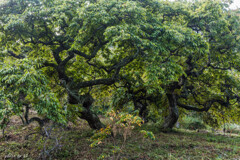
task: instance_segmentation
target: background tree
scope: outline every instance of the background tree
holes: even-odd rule
[[[206,1],[208,0],[191,3],[173,2],[162,2],[156,3],[152,9],[158,16],[158,22],[162,23],[162,32],[158,32],[157,37],[151,37],[151,43],[156,42],[156,46],[160,47],[161,51],[146,57],[139,64],[145,67],[139,68],[138,72],[134,71],[129,77],[139,77],[137,78],[132,78],[131,88],[129,91],[129,84],[124,86],[127,93],[121,102],[129,98],[129,93],[132,101],[138,100],[133,93],[133,89],[137,93],[144,90],[149,94],[142,96],[142,100],[148,99],[148,104],[152,102],[155,103],[161,101],[161,97],[167,96],[168,101],[169,111],[169,115],[165,120],[162,128],[172,128],[178,119],[179,115],[178,107],[199,112],[208,112],[204,117],[207,122],[215,115],[227,111],[228,115],[232,112],[231,116],[223,116],[228,118],[237,120],[239,116],[239,86],[238,78],[239,64],[239,48],[238,44],[239,36],[239,18],[226,8],[227,4],[216,1]],[[218,116],[219,123],[223,119]],[[156,36],[153,30],[151,30],[152,35]],[[217,122],[211,121],[212,125]],[[165,40],[163,37],[169,37]],[[135,76],[140,73],[140,76]]]
[[[171,13],[179,18],[178,21],[182,20],[183,27],[196,33],[197,33],[198,39],[191,39],[190,42],[186,34],[181,34],[185,39],[181,42],[185,46],[178,45],[174,45],[174,53],[169,55],[169,58],[176,62],[173,63],[179,66],[184,72],[178,79],[164,86],[166,88],[165,91],[169,101],[170,113],[165,122],[162,128],[172,128],[178,118],[178,111],[177,106],[188,110],[192,110],[200,112],[205,111],[209,111],[213,112],[217,110],[229,110],[236,115],[239,115],[237,106],[239,106],[239,83],[236,75],[239,70],[239,48],[238,44],[239,32],[239,25],[237,25],[239,19],[226,9],[226,4],[216,1],[202,1],[188,4],[188,12],[184,12],[185,10],[175,6],[177,4],[173,2]],[[204,50],[200,48],[198,42],[204,41],[207,46]],[[191,48],[186,48],[187,44],[190,44]],[[169,18],[171,21],[175,18]],[[179,24],[178,27],[182,25]]]

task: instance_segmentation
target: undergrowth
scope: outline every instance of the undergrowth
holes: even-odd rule
[[[161,132],[152,124],[144,124],[140,127],[135,127],[130,135],[127,139],[124,148],[121,152],[119,159],[149,160],[174,159],[206,160],[214,159],[221,160],[219,159],[233,159],[231,160],[240,159],[240,136],[236,134],[234,135],[225,134],[217,135],[213,133],[203,133],[182,129],[176,129],[172,132],[165,133]],[[58,132],[58,136],[62,138],[60,140],[61,148],[52,155],[52,159],[61,159],[72,160],[77,159],[81,160],[111,159],[110,155],[112,155],[114,145],[122,143],[122,135],[116,135],[114,141],[109,138],[104,139],[95,147],[90,147],[92,141],[89,141],[94,134],[85,121],[79,120],[76,125],[70,124],[60,132]],[[16,119],[10,123],[5,132],[7,137],[4,140],[0,134],[0,159],[36,159],[40,157],[39,153],[43,150],[46,143],[38,134],[31,134],[26,141],[23,137],[38,130],[37,124],[33,124],[30,126],[22,126]],[[139,131],[144,130],[142,129],[154,132],[155,140],[148,139],[144,139]],[[105,117],[103,120],[107,121]]]

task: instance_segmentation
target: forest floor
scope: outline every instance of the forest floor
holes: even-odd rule
[[[172,132],[167,133],[161,132],[152,124],[145,124],[140,128],[136,128],[132,133],[131,137],[127,137],[126,141],[122,146],[123,140],[122,136],[118,135],[114,142],[112,138],[106,138],[102,143],[95,147],[90,147],[91,141],[89,140],[93,133],[85,121],[79,120],[76,125],[71,124],[66,128],[61,128],[57,127],[53,128],[51,134],[52,139],[46,139],[39,134],[39,128],[37,124],[32,124],[27,126],[23,126],[18,118],[14,117],[11,121],[5,133],[6,134],[5,139],[0,133],[0,159],[38,159],[42,154],[42,158],[50,159],[47,155],[51,155],[51,159],[87,160],[108,159],[145,160],[159,160],[163,159],[170,160],[201,160],[210,160],[214,159],[218,160],[225,159],[240,160],[240,135],[236,134],[235,135],[231,134],[223,135],[223,133],[212,133],[206,132],[202,133],[183,129],[176,129]],[[142,129],[152,131],[156,138],[155,140],[143,139],[142,135],[138,131]],[[45,129],[47,130],[51,129],[46,127]],[[28,134],[28,139],[25,139]],[[115,151],[113,149],[115,145]]]

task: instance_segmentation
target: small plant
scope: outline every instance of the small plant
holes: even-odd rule
[[[93,147],[98,145],[102,143],[102,142],[105,138],[110,137],[113,143],[113,149],[112,151],[113,155],[113,159],[119,159],[121,153],[125,147],[126,146],[126,142],[128,137],[131,137],[133,129],[137,126],[142,126],[140,125],[144,122],[143,121],[139,116],[131,115],[133,114],[123,113],[124,112],[116,113],[115,111],[111,111],[107,114],[110,118],[110,124],[105,128],[103,128],[96,132],[91,138],[92,144],[89,146]],[[155,141],[155,137],[152,132],[144,131],[146,130],[141,130],[140,132],[143,136],[143,138],[149,138]],[[121,143],[117,143],[117,139],[115,138],[119,135],[122,136],[122,141]],[[101,159],[102,155],[98,158]],[[104,157],[106,156],[105,154]]]
[[[142,133],[143,136],[143,140],[147,138],[150,138],[151,140],[155,140],[155,137],[153,133],[149,131],[143,130],[141,130],[140,133]]]
[[[111,135],[111,129],[109,124],[106,128],[102,128],[94,133],[94,134],[90,139],[92,142],[90,146],[90,147],[94,147],[102,143],[102,142],[107,136]]]

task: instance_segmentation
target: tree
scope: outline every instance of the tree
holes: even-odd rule
[[[169,102],[170,115],[166,119],[163,128],[172,128],[178,119],[178,111],[177,106],[187,110],[191,110],[201,112],[221,112],[224,110],[228,110],[236,116],[234,117],[228,117],[236,120],[239,116],[239,81],[238,77],[239,73],[239,24],[238,26],[239,18],[235,16],[229,11],[225,9],[225,4],[217,1],[200,1],[192,4],[188,7],[190,13],[178,12],[178,17],[183,16],[185,21],[185,26],[200,35],[200,39],[207,45],[206,49],[201,50],[200,48],[196,47],[190,50],[175,46],[176,48],[175,52],[169,57],[175,60],[175,64],[180,65],[185,74],[180,75],[177,80],[164,86]],[[199,46],[194,42],[199,42],[193,40],[193,46]],[[185,47],[188,42],[184,41]]]
[[[178,118],[178,107],[190,110],[207,111],[212,107],[220,105],[235,109],[235,105],[229,105],[235,100],[239,101],[237,77],[239,68],[238,24],[237,17],[230,14],[223,2],[205,0],[197,2],[173,2],[153,0],[137,1],[133,0],[129,1],[125,0],[93,1],[59,0],[54,1],[38,0],[23,1],[19,0],[13,0],[0,7],[1,58],[3,63],[10,58],[15,61],[22,59],[40,64],[36,69],[42,72],[50,82],[51,91],[61,100],[67,95],[68,111],[79,112],[78,116],[88,121],[91,128],[98,129],[104,127],[95,113],[90,109],[94,101],[93,96],[98,86],[106,85],[115,90],[114,86],[124,88],[130,93],[136,109],[142,108],[141,115],[150,103],[156,103],[162,95],[168,98],[169,114],[164,124],[164,128],[172,128]],[[232,81],[225,81],[228,76]],[[231,76],[230,71],[237,74]],[[75,106],[72,111],[70,106]]]
[[[162,23],[165,28],[164,34],[158,34],[158,38],[151,37],[151,41],[156,42],[157,46],[161,48],[159,54],[152,54],[146,57],[140,64],[145,67],[140,68],[141,72],[137,72],[129,73],[132,80],[127,80],[122,87],[125,88],[126,97],[122,98],[126,101],[132,100],[137,109],[135,101],[139,101],[135,95],[140,93],[144,95],[139,98],[143,101],[140,111],[147,108],[151,103],[160,104],[161,97],[167,97],[169,109],[169,116],[167,116],[162,127],[165,129],[173,127],[177,121],[179,116],[179,111],[178,107],[199,112],[209,112],[204,116],[206,122],[215,119],[222,120],[219,114],[223,116],[225,120],[238,120],[239,114],[239,38],[239,18],[227,9],[227,4],[217,1],[206,1],[192,2],[183,4],[182,2],[155,3],[155,6],[151,9],[156,12],[159,17],[158,21]],[[214,114],[219,116],[214,118]],[[163,37],[168,37],[168,39],[164,39]],[[165,34],[171,35],[169,37]]]
[[[196,54],[196,51],[184,57],[186,60],[182,66],[186,75],[182,75],[177,83],[171,85],[171,90],[172,92],[171,97],[175,103],[169,106],[176,109],[177,108],[172,106],[178,106],[185,109],[201,112],[210,110],[213,111],[220,112],[224,110],[229,110],[236,116],[231,118],[236,120],[239,116],[239,80],[237,75],[239,75],[239,27],[238,23],[239,21],[239,17],[232,15],[230,11],[226,10],[224,3],[220,3],[216,1],[201,1],[193,4],[192,11],[193,12],[192,16],[188,17],[189,23],[188,21],[187,27],[191,28],[194,32],[200,33],[209,47],[204,52]],[[173,117],[172,123],[166,122],[164,127],[172,127],[174,123]],[[179,90],[177,94],[175,91]],[[198,13],[197,17],[195,13]]]
[[[59,122],[64,123],[65,119],[64,118],[65,116],[58,99],[54,93],[52,93],[50,88],[48,84],[49,83],[44,74],[40,71],[36,70],[35,62],[23,60],[14,61],[13,64],[10,59],[8,61],[4,61],[4,64],[1,65],[0,76],[1,85],[0,94],[0,111],[1,123],[0,127],[5,128],[7,123],[12,115],[16,115],[20,116],[24,124],[29,124],[34,121],[37,121],[42,128],[45,122],[49,119]],[[38,115],[45,116],[45,120],[38,117],[33,117],[29,119],[28,115],[31,108],[38,112]]]
[[[10,1],[1,11],[1,43],[3,54],[3,59],[7,58],[10,56],[17,59],[21,58],[29,60],[38,59],[43,66],[48,68],[45,72],[52,70],[51,75],[57,74],[56,85],[60,82],[62,87],[65,88],[68,95],[68,103],[82,106],[80,117],[87,120],[90,126],[95,129],[101,129],[103,126],[99,119],[90,109],[93,99],[87,88],[97,85],[110,85],[119,80],[120,70],[142,54],[142,49],[146,42],[142,42],[139,36],[141,35],[138,23],[145,24],[149,19],[146,14],[146,9],[141,6],[140,3],[133,1],[100,1],[96,2],[88,1],[80,2],[72,0],[65,0],[53,1],[50,3],[43,3],[37,0],[35,1]]]

